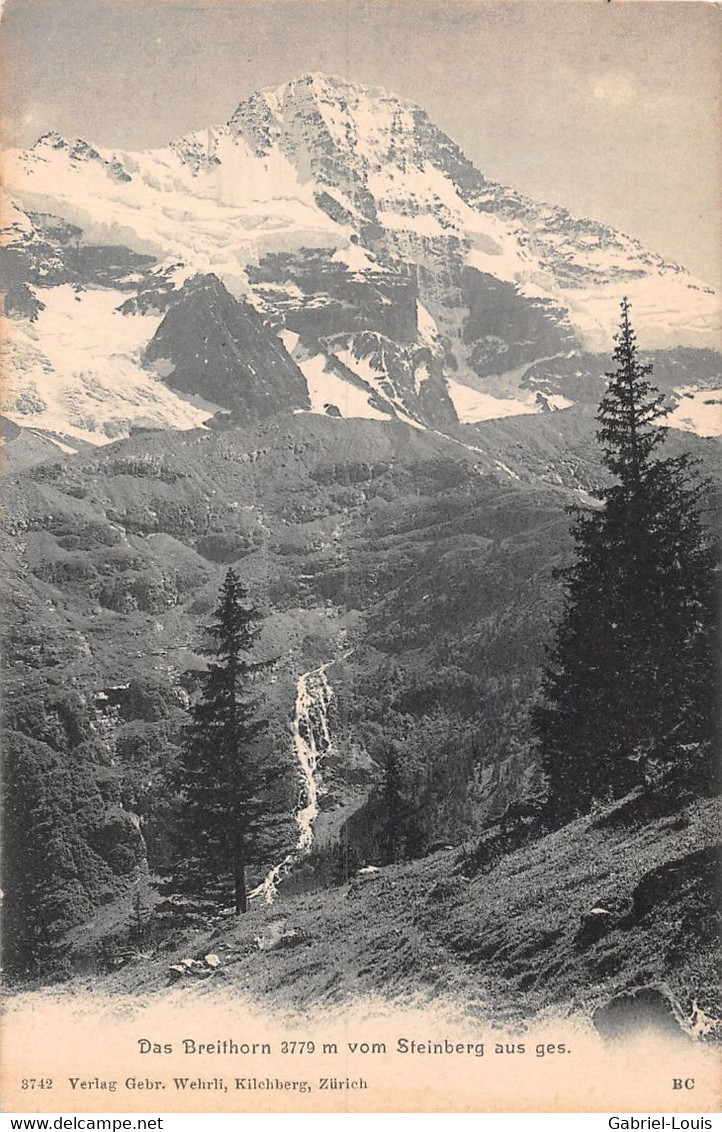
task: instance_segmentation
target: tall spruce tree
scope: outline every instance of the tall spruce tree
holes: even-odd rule
[[[264,794],[272,775],[259,756],[256,740],[266,723],[258,718],[258,698],[253,689],[254,674],[269,666],[267,662],[252,662],[248,656],[259,634],[256,611],[246,605],[248,595],[232,567],[226,573],[214,619],[207,631],[213,643],[202,651],[211,658],[208,668],[197,674],[201,693],[191,709],[178,766],[178,783],[182,800],[179,820],[176,876],[188,887],[202,891],[231,875],[233,879],[236,915],[247,911],[245,869],[252,860],[258,826],[264,811]]]
[[[585,811],[594,800],[617,794],[674,767],[700,783],[709,781],[714,759],[715,616],[716,558],[704,517],[709,485],[697,477],[694,461],[687,456],[660,459],[655,454],[665,438],[663,397],[648,380],[652,367],[641,364],[625,298],[614,357],[617,364],[600,405],[598,439],[616,483],[600,492],[600,509],[576,509],[572,532],[576,545],[575,561],[558,573],[565,583],[566,604],[543,684],[543,701],[534,714],[543,767],[549,779],[549,813],[559,821]]]

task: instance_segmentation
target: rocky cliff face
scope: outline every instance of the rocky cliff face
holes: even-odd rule
[[[286,409],[308,409],[310,405],[305,380],[274,332],[251,305],[235,300],[215,275],[198,276],[187,281],[180,289],[176,300],[169,308],[143,354],[145,364],[153,364],[176,390],[201,397],[231,410],[240,421],[246,422]]]

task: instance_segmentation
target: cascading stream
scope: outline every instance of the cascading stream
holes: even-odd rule
[[[301,857],[309,851],[313,841],[313,823],[318,813],[318,789],[316,774],[319,761],[329,753],[332,747],[327,714],[333,691],[325,672],[335,661],[331,661],[300,676],[297,682],[293,729],[294,749],[303,777],[299,801],[301,807],[295,815],[299,830],[296,846],[284,859],[270,870],[262,882],[250,894],[251,899],[263,896],[267,904],[273,903],[277,893],[277,885]]]

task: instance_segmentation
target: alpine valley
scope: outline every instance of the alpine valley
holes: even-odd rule
[[[542,783],[528,722],[563,593],[553,571],[570,560],[569,505],[599,506],[593,492],[608,482],[594,433],[622,297],[627,295],[642,354],[669,404],[667,451],[692,453],[718,476],[722,405],[719,299],[712,289],[626,235],[488,180],[418,106],[318,73],[248,97],[227,121],[144,153],[97,149],[88,141],[46,134],[30,149],[5,154],[3,223],[5,520],[3,533],[5,738],[31,788],[46,782],[45,810],[63,830],[68,876],[45,903],[54,944],[35,978],[86,977],[125,990],[157,986],[191,954],[212,952],[231,980],[281,1001],[333,1001],[362,992],[448,994],[522,1017],[550,1005],[589,1012],[622,991],[663,982],[688,1018],[693,998],[714,1014],[714,801],[695,799],[658,813],[637,796],[521,847],[504,845],[505,816],[537,798]],[[234,566],[263,616],[258,658],[274,662],[265,686],[266,745],[279,767],[251,913],[239,924],[165,892],[173,801],[161,784],[177,753],[203,633],[228,565]],[[381,763],[390,741],[403,753],[401,788],[408,810],[399,862],[379,868]],[[26,891],[10,896],[5,930],[21,933]],[[693,930],[683,919],[692,896],[698,912]]]

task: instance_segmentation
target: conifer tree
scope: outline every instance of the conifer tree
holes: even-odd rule
[[[383,865],[399,859],[400,850],[403,837],[403,827],[407,814],[407,808],[402,795],[402,783],[398,749],[394,742],[390,742],[386,752],[386,762],[383,780],[381,785],[380,810],[381,827],[380,844]]]
[[[620,793],[673,765],[699,782],[708,779],[713,761],[713,691],[715,679],[714,635],[716,559],[704,518],[709,485],[696,476],[695,462],[687,456],[660,459],[654,455],[665,439],[663,398],[648,380],[652,367],[641,365],[625,299],[614,358],[617,364],[600,405],[598,439],[603,449],[605,464],[617,481],[599,492],[600,509],[576,509],[572,533],[577,547],[574,563],[559,572],[566,586],[566,603],[556,642],[543,682],[543,701],[534,714],[542,761],[549,780],[549,811],[555,819],[563,819],[586,810],[594,799]]]
[[[236,914],[247,912],[245,869],[251,861],[259,822],[264,808],[263,795],[270,778],[270,771],[262,765],[255,741],[266,723],[258,718],[258,699],[253,690],[253,675],[269,664],[250,661],[249,654],[258,636],[257,613],[246,605],[248,595],[232,567],[225,576],[213,622],[207,630],[213,642],[204,652],[211,658],[208,668],[199,674],[200,696],[192,707],[179,762],[178,783],[182,797],[179,827],[179,842],[177,876],[199,889],[230,874],[233,878]]]
[[[422,833],[414,806],[408,795],[408,786],[405,782],[402,745],[394,739],[385,744],[384,757],[384,775],[378,792],[376,804],[379,827],[378,845],[382,864],[387,864],[418,855],[421,850]]]

